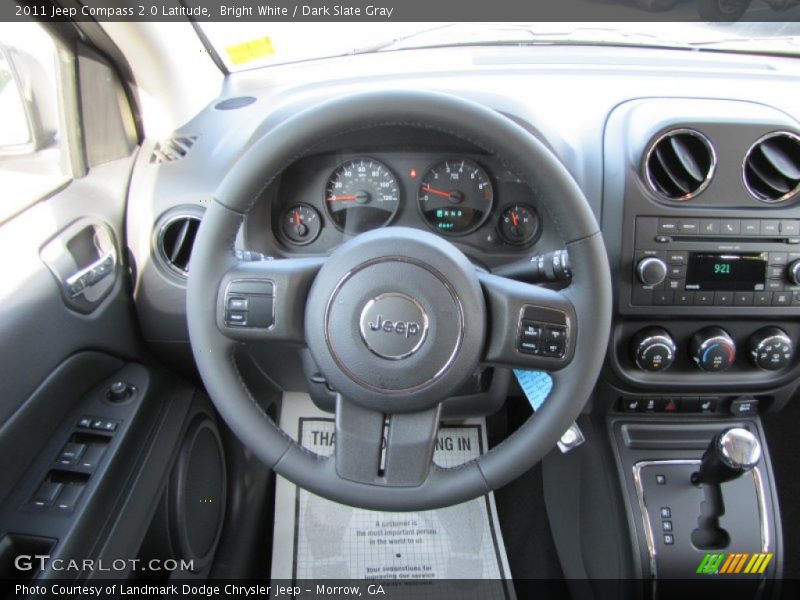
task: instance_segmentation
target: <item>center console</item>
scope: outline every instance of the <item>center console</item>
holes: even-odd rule
[[[635,575],[651,582],[644,595],[662,598],[683,594],[676,582],[692,587],[729,580],[737,582],[735,593],[742,597],[767,596],[782,567],[780,519],[767,443],[760,422],[761,413],[778,410],[794,396],[800,376],[800,322],[800,136],[800,125],[785,114],[765,106],[736,101],[661,99],[643,99],[622,105],[613,112],[606,128],[603,229],[615,281],[616,313],[605,367],[592,412],[606,415],[609,448],[625,509]],[[743,445],[750,447],[749,462],[731,462],[728,456]]]

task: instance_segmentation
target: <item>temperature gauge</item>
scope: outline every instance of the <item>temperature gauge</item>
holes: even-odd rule
[[[281,231],[287,239],[296,244],[303,245],[310,243],[316,239],[320,232],[322,224],[319,212],[314,208],[306,204],[296,204],[285,211],[281,220]]]
[[[498,229],[501,236],[507,243],[514,245],[525,245],[530,243],[535,239],[539,232],[539,218],[536,212],[532,207],[522,204],[516,204],[507,207],[501,212],[498,225]]]

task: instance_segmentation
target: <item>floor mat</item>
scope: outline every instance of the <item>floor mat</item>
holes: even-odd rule
[[[489,591],[484,585],[480,587],[480,598],[514,598],[507,559],[493,494],[448,508],[422,512],[390,513],[356,509],[320,498],[279,477],[277,485],[273,548],[281,550],[273,553],[272,578],[297,580],[312,579],[448,580],[483,579],[497,582]],[[319,454],[328,455],[333,452],[334,416],[317,410],[307,394],[290,394],[284,396],[281,426],[305,447]],[[454,466],[470,460],[487,449],[484,419],[471,419],[440,430],[434,460],[440,466]],[[450,597],[442,586],[437,586],[432,597]],[[461,585],[451,597],[463,598],[468,596]]]

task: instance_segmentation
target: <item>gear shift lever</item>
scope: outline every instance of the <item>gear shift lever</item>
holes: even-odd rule
[[[722,431],[713,438],[702,458],[699,471],[692,475],[692,483],[697,484],[717,485],[734,479],[753,469],[761,458],[761,446],[756,436],[746,429],[738,427],[734,427]]]

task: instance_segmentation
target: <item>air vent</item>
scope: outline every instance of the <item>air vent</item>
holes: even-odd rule
[[[159,164],[178,161],[185,157],[198,138],[198,136],[180,136],[157,142],[150,157],[150,164]]]
[[[763,137],[752,146],[745,159],[743,170],[744,183],[750,193],[758,200],[768,203],[775,203],[788,200],[800,191],[800,136],[786,132],[776,132]]]
[[[200,217],[188,215],[175,216],[165,223],[160,232],[159,239],[159,248],[162,258],[171,269],[178,274],[185,277],[188,273],[193,246],[200,223]]]
[[[694,130],[681,129],[668,132],[657,139],[651,146],[646,158],[645,165],[647,180],[654,191],[670,200],[687,201],[698,195],[709,185],[716,166],[716,157],[710,141],[702,134]]]

